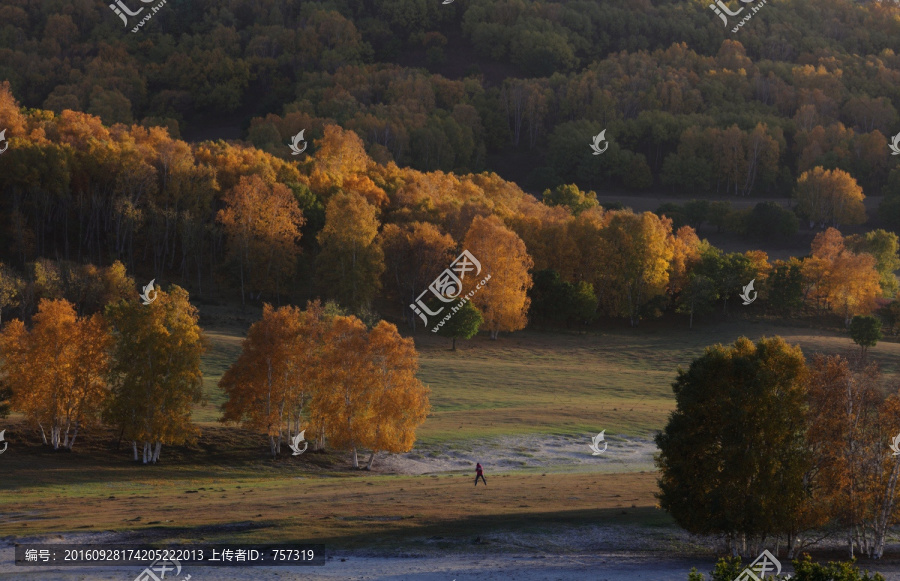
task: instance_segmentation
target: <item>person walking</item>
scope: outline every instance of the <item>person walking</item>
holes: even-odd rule
[[[483,473],[483,468],[481,464],[477,462],[476,467],[476,471],[475,486],[477,487],[479,477],[483,481],[485,486],[486,486],[486,480]]]

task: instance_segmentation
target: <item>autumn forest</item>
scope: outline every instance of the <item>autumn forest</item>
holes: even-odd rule
[[[714,346],[646,362],[665,366],[667,392],[651,430],[623,420],[622,432],[654,449],[653,497],[679,528],[719,538],[733,556],[783,541],[794,559],[824,530],[853,554],[881,558],[900,519],[899,462],[884,452],[900,421],[900,396],[892,363],[882,370],[875,347],[893,340],[900,325],[900,163],[900,55],[900,5],[890,2],[788,0],[768,7],[733,34],[705,2],[540,0],[379,1],[172,0],[142,26],[94,1],[5,0],[0,8],[0,147],[0,270],[0,418],[13,417],[51,449],[73,451],[91,429],[109,429],[142,467],[159,463],[167,447],[195,444],[204,434],[191,414],[210,397],[201,368],[209,362],[211,340],[199,321],[210,306],[252,316],[214,387],[219,424],[247,430],[266,446],[266,462],[337,449],[350,468],[379,469],[378,459],[412,452],[423,424],[460,405],[446,375],[426,382],[440,358],[540,336],[536,365],[560,343],[595,340],[609,330],[642,339],[656,332],[689,339],[716,335]],[[805,352],[781,338],[741,338],[749,323],[804,327],[810,337],[842,338],[853,350]],[[478,262],[478,273],[450,285],[445,273],[464,251]],[[419,299],[441,279],[448,296],[465,297],[445,318],[437,296]],[[720,563],[719,580],[740,573],[740,559]],[[590,151],[603,136],[609,147]]]

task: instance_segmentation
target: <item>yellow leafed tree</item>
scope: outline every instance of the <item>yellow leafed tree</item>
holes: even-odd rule
[[[382,321],[369,332],[366,355],[369,368],[364,379],[372,382],[373,412],[373,424],[363,444],[372,451],[366,469],[371,469],[379,451],[397,453],[410,451],[415,441],[415,429],[425,421],[429,409],[428,390],[416,377],[418,359],[413,340],[401,337],[394,325]]]
[[[876,260],[872,255],[865,253],[855,254],[845,247],[844,240],[839,231],[832,227],[816,236],[811,245],[811,257],[803,261],[802,271],[808,300],[815,302],[818,307],[830,309],[834,313],[842,315],[848,324],[853,315],[868,315],[876,308],[876,298],[881,291],[879,274],[876,267]]]
[[[811,170],[803,172],[797,181],[796,196],[800,211],[808,217],[811,227],[815,222],[824,225],[829,224],[836,226],[840,224],[855,225],[865,223],[866,213],[863,201],[865,197],[862,189],[850,174],[840,169],[826,170],[821,167],[816,167]]]
[[[119,427],[123,436],[133,442],[134,460],[138,460],[138,441],[143,443],[142,463],[157,463],[163,444],[181,444],[195,440],[199,432],[191,421],[192,405],[200,401],[202,394],[202,375],[199,361],[207,343],[198,324],[198,311],[191,305],[186,291],[174,285],[167,293],[159,289],[156,300],[149,305],[123,301],[109,307],[107,313],[114,328],[115,346],[115,360],[112,369],[112,399],[105,413],[108,422]]]
[[[77,318],[74,306],[66,300],[40,300],[32,331],[28,331],[20,320],[12,320],[0,335],[0,350],[3,354],[2,369],[6,384],[13,391],[13,407],[39,426],[44,440],[57,450],[60,446],[71,449],[80,429],[97,419],[108,393],[106,378],[110,362],[110,349],[112,340],[104,320],[100,315],[82,318]],[[49,443],[45,427],[50,428]]]
[[[376,241],[379,225],[376,209],[358,193],[339,193],[332,197],[327,204],[325,225],[317,237],[323,249],[317,259],[317,274],[321,283],[334,298],[343,305],[356,309],[364,309],[370,306],[373,298],[381,288],[381,276],[385,268],[383,251]]]
[[[601,232],[599,249],[602,263],[601,285],[599,294],[609,313],[615,315],[629,317],[633,326],[637,324],[647,303],[655,297],[664,293],[669,280],[669,270],[674,251],[669,241],[671,234],[671,221],[667,218],[661,218],[652,213],[635,214],[630,211],[618,211],[610,213],[608,222]]]

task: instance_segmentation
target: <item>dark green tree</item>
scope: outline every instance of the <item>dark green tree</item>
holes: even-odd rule
[[[857,315],[852,318],[850,324],[850,335],[853,341],[861,347],[861,355],[864,360],[867,355],[867,351],[869,347],[874,347],[878,341],[882,339],[882,322],[875,317],[870,315],[864,316]]]
[[[790,317],[797,313],[803,306],[803,279],[800,261],[793,259],[789,262],[781,262],[776,264],[766,280],[768,303],[772,310],[785,317]]]
[[[1,382],[0,383],[0,418],[4,418],[8,416],[11,410],[11,406],[10,401],[12,397],[12,390]]]
[[[769,240],[773,239],[784,240],[796,234],[799,227],[799,221],[794,213],[781,207],[777,202],[758,202],[746,218],[746,232],[750,237]]]
[[[574,284],[562,280],[558,272],[551,269],[534,272],[532,279],[534,283],[529,292],[531,300],[530,312],[532,317],[539,321],[550,321],[567,324],[571,322],[587,322],[594,318],[598,303],[598,299],[591,284],[583,281]]]
[[[743,336],[731,346],[716,345],[707,348],[705,354],[692,362],[688,370],[679,369],[673,388],[677,405],[664,431],[657,436],[660,500],[661,507],[669,512],[678,524],[693,534],[725,534],[736,551],[738,539],[759,539],[796,530],[797,519],[807,498],[803,477],[811,467],[805,440],[806,381],[807,369],[800,347],[788,345],[781,337],[761,339],[755,344]]]
[[[684,216],[688,224],[696,230],[700,228],[709,218],[710,208],[710,202],[706,200],[690,200],[684,204],[683,209]]]
[[[689,314],[689,327],[692,327],[694,315],[702,315],[711,312],[718,297],[716,290],[715,282],[708,277],[701,274],[690,273],[688,283],[677,297],[677,301],[676,312]]]
[[[456,351],[456,338],[469,339],[475,336],[478,332],[483,322],[483,318],[480,310],[467,300],[438,330],[438,334],[452,339],[452,350]]]

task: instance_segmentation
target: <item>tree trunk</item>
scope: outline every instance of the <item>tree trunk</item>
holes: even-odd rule
[[[78,434],[79,428],[79,424],[77,421],[75,424],[75,430],[72,437],[71,441],[69,443],[68,448],[71,450],[74,445],[76,439]]]
[[[133,450],[134,460],[135,462],[138,461],[138,456],[137,445],[136,441],[133,441]]]
[[[157,440],[155,447],[155,449],[152,456],[152,464],[156,464],[159,458],[161,450],[161,442]]]
[[[452,339],[452,351],[455,351],[456,349],[456,337],[455,335]]]
[[[888,527],[888,521],[893,511],[894,499],[894,494],[900,469],[900,461],[895,461],[887,489],[885,493],[880,517],[876,525],[874,544],[874,558],[880,559],[883,555],[886,534]]]
[[[356,469],[358,469],[359,468],[358,459],[357,449],[354,445],[352,448],[352,467]]]
[[[46,435],[44,430],[42,424],[39,424],[39,426],[41,430],[43,442],[44,446],[48,444]]]
[[[366,468],[367,471],[370,471],[372,469],[377,452],[376,450],[373,450],[368,461]]]
[[[273,435],[269,435],[270,441],[270,450],[273,456],[273,459],[276,459],[277,457],[276,445],[275,440]]]

